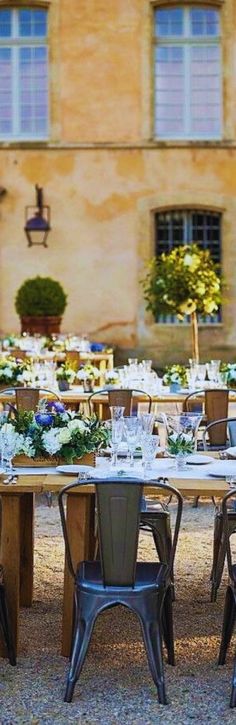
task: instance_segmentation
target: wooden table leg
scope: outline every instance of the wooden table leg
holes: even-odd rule
[[[20,495],[14,494],[4,494],[1,499],[2,503],[2,520],[1,543],[1,560],[4,570],[4,577],[6,590],[6,594],[14,644],[16,653],[18,648],[18,631],[19,609],[20,566]],[[0,643],[0,656],[7,656],[1,638]]]
[[[29,607],[32,605],[33,593],[33,572],[34,550],[34,494],[32,493],[22,494],[20,501],[20,570],[20,606]]]
[[[67,496],[67,524],[72,560],[75,569],[79,562],[87,558],[91,557],[94,549],[94,520],[95,498],[94,494],[72,494]],[[66,657],[70,655],[72,628],[73,604],[74,582],[67,566],[67,562],[65,560],[64,581],[63,618],[62,631],[62,655]]]

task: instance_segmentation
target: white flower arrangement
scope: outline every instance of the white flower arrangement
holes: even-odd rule
[[[107,370],[105,376],[105,381],[109,384],[115,384],[119,383],[119,376],[118,372],[114,369],[112,370]]]
[[[32,371],[31,366],[29,362],[14,358],[13,358],[9,357],[0,359],[0,384],[7,384],[16,385],[27,382],[27,383],[32,382]]]
[[[23,454],[30,458],[43,458],[58,457],[63,461],[70,463],[88,453],[96,451],[102,446],[106,447],[108,440],[108,432],[104,424],[99,421],[95,415],[88,418],[74,411],[65,411],[62,403],[55,401],[44,404],[38,412],[28,411],[16,411],[15,416],[10,423],[3,421],[0,431],[0,443],[7,443],[13,455]]]
[[[83,381],[88,380],[92,380],[97,379],[100,375],[100,370],[95,366],[89,363],[87,363],[79,369],[76,376],[79,380]]]

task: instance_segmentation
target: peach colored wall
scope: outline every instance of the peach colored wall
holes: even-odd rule
[[[145,352],[166,359],[186,357],[190,351],[190,329],[156,325],[145,311],[139,282],[145,263],[153,253],[153,211],[167,206],[203,206],[223,210],[223,267],[228,286],[223,312],[223,324],[212,329],[209,338],[209,327],[201,330],[200,340],[203,357],[211,344],[211,354],[233,354],[236,344],[236,283],[234,273],[236,261],[235,226],[236,210],[236,72],[236,3],[232,0],[216,3],[222,7],[224,74],[223,84],[224,104],[224,137],[220,143],[157,142],[151,139],[151,53],[152,1],[144,0],[70,0],[70,13],[67,0],[53,0],[49,3],[51,42],[51,136],[47,144],[0,144],[0,184],[7,189],[7,194],[0,198],[0,259],[1,263],[0,312],[0,327],[3,332],[20,328],[14,308],[14,299],[18,286],[26,277],[48,274],[61,281],[68,294],[68,305],[63,321],[63,330],[87,332],[95,338],[107,340],[128,348],[137,346]],[[28,248],[23,230],[25,204],[34,203],[34,186],[36,182],[44,187],[45,203],[51,204],[52,230],[48,238],[49,248]]]

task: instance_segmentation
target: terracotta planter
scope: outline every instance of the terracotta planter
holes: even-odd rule
[[[31,458],[23,454],[19,454],[13,458],[13,467],[53,467],[65,464],[65,461],[58,457],[42,458]],[[74,459],[73,464],[95,466],[95,453],[91,452],[86,454],[80,458]]]
[[[21,318],[21,333],[26,332],[31,334],[35,334],[50,335],[56,333],[60,333],[61,317],[57,316],[25,316]]]

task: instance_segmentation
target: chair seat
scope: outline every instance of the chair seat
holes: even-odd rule
[[[136,574],[134,587],[126,586],[128,587],[109,585],[108,587],[104,587],[102,577],[101,566],[100,561],[84,561],[79,565],[76,576],[76,583],[78,587],[84,591],[90,592],[96,590],[96,592],[105,593],[109,588],[109,592],[124,597],[126,593],[130,595],[132,591],[138,592],[139,588],[142,593],[144,589],[154,591],[158,588],[164,585],[166,579],[168,568],[166,564],[155,562],[138,562],[136,566]]]

